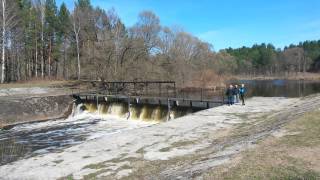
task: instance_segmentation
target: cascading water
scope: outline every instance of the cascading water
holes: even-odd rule
[[[148,104],[139,104],[135,103],[128,105],[128,103],[122,102],[108,102],[104,101],[100,102],[92,101],[76,101],[73,105],[72,113],[70,115],[67,119],[58,119],[51,121],[24,124],[15,126],[12,129],[0,131],[0,165],[6,164],[17,160],[21,158],[25,158],[36,155],[59,151],[64,148],[97,138],[117,133],[122,133],[128,130],[145,127],[158,123],[166,121],[168,117],[168,107],[164,106]],[[179,117],[193,112],[192,108],[172,107],[170,113],[171,119]]]
[[[83,110],[86,112],[106,117],[110,116],[111,117],[116,117],[131,120],[138,120],[148,122],[163,122],[167,120],[169,115],[168,113],[168,109],[166,106],[147,104],[131,104],[128,108],[128,104],[123,102],[98,102],[90,101],[79,104],[74,108],[78,109],[75,111]],[[177,107],[173,107],[170,112],[170,118],[172,119],[180,117],[189,114],[193,112],[193,108]]]
[[[98,105],[91,102],[85,102],[81,103],[74,103],[72,112],[67,119],[58,119],[51,121],[32,123],[17,125],[10,129],[0,131],[0,166],[17,160],[21,158],[27,158],[36,155],[59,151],[63,149],[77,144],[104,136],[108,136],[112,134],[125,132],[125,131],[149,126],[154,124],[153,122],[135,121],[130,121],[126,120],[126,117],[128,109],[123,103],[99,103]]]

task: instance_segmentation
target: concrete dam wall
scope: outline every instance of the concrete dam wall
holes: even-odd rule
[[[47,120],[67,117],[71,113],[72,107],[73,98],[68,95],[60,95],[58,96],[31,97],[21,97],[17,98],[1,97],[0,102],[0,128],[9,127],[16,124],[31,122],[38,121]]]

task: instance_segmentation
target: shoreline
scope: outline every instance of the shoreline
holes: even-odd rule
[[[286,75],[274,76],[262,75],[254,76],[246,75],[232,76],[231,79],[238,80],[297,80],[312,81],[316,81],[314,82],[320,81],[320,73],[297,73],[299,74]]]

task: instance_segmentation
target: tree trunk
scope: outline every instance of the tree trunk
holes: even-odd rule
[[[65,69],[66,63],[66,39],[64,36],[64,43],[63,41],[64,50],[63,65],[63,78],[66,79]]]
[[[37,48],[38,44],[37,39],[36,37],[36,45],[35,49],[36,47],[35,58],[35,76],[37,79],[38,75],[38,46]]]
[[[306,63],[307,65],[306,59],[307,59],[305,55],[303,55],[303,72],[306,73],[306,65],[307,67]]]
[[[51,37],[49,41],[49,45],[48,60],[48,75],[50,79],[51,76],[51,45],[52,47],[51,42]]]
[[[16,50],[17,67],[16,71],[17,75],[16,73],[17,79],[19,82],[21,80],[21,76],[20,75],[21,69],[20,60],[18,52],[18,47]]]
[[[5,46],[6,30],[6,18],[5,14],[6,6],[6,0],[2,0],[2,65],[1,70],[2,68],[1,79],[1,83],[4,83],[5,79],[5,69],[6,71],[5,66],[6,62],[5,61]]]
[[[76,37],[77,51],[77,56],[78,70],[78,80],[80,80],[81,73],[80,58],[80,54],[79,50],[80,52],[79,47],[79,35],[80,34],[76,33]]]
[[[41,52],[42,50],[41,55],[41,76],[43,80],[44,77],[44,19],[45,17],[43,7],[40,8],[42,8],[41,11]]]
[[[55,69],[55,78],[58,79],[58,68],[59,70],[58,66],[60,66],[58,61],[55,61],[56,66]]]

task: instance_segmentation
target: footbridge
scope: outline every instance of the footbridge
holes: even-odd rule
[[[166,107],[168,114],[170,114],[170,111],[175,108],[190,108],[196,111],[210,108],[219,106],[225,104],[223,93],[212,89],[205,89],[201,88],[190,92],[186,92],[180,89],[177,89],[175,81],[115,81],[111,82],[91,81],[85,81],[95,84],[97,90],[88,91],[84,92],[75,92],[71,95],[76,99],[77,102],[88,102],[95,103],[97,108],[100,103],[118,102],[127,105],[127,109],[134,105],[146,105]],[[208,96],[211,92],[212,96]]]

